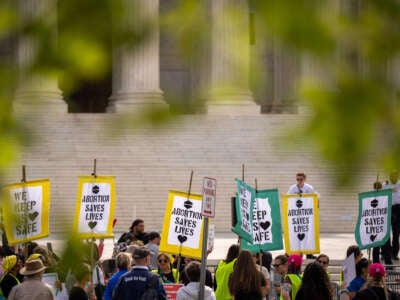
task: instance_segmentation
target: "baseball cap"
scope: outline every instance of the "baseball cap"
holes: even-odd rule
[[[369,270],[369,275],[372,277],[381,277],[385,276],[385,268],[382,264],[378,263],[374,263],[370,265]]]
[[[148,248],[144,246],[143,246],[136,248],[133,255],[134,259],[142,259],[146,257],[150,254],[150,252]]]
[[[291,264],[292,264],[297,267],[301,265],[303,261],[302,256],[298,254],[291,254],[288,258],[288,263]]]

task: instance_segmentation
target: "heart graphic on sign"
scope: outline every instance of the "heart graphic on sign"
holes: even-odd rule
[[[260,224],[261,228],[265,230],[269,228],[270,224],[270,222],[268,221],[264,222],[260,222]]]
[[[92,229],[97,225],[97,222],[96,221],[92,221],[88,223],[89,228]]]
[[[182,235],[178,235],[178,237],[177,237],[180,243],[184,243],[187,239],[187,236]]]
[[[296,206],[299,208],[301,208],[303,205],[303,203],[299,198],[296,202]]]
[[[34,221],[39,214],[36,210],[35,212],[31,213],[28,214],[29,219],[32,221]]]
[[[371,201],[371,207],[372,207],[374,208],[378,206],[378,201],[379,200],[375,199]]]
[[[299,234],[297,236],[300,241],[301,241],[305,238],[305,234],[303,233]]]
[[[190,200],[186,200],[184,203],[184,207],[187,209],[188,209],[192,208],[193,204]]]
[[[372,242],[376,239],[377,235],[372,235],[371,234],[370,239]]]

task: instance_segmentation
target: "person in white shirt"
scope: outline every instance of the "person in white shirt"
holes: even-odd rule
[[[302,172],[300,172],[296,174],[296,179],[297,183],[291,186],[290,187],[287,193],[288,194],[312,194],[316,193],[312,185],[309,184],[305,182],[306,180],[306,174]],[[316,259],[316,256],[307,253],[306,258],[311,259]]]
[[[394,260],[399,260],[398,253],[399,255],[399,247],[400,225],[400,189],[399,174],[397,170],[390,172],[389,181],[383,187],[383,189],[392,189],[392,214],[391,218],[392,234],[392,255]]]
[[[305,182],[306,180],[306,174],[304,173],[297,173],[296,175],[296,179],[297,183],[291,186],[290,187],[287,193],[288,194],[304,194],[315,193],[313,186]]]

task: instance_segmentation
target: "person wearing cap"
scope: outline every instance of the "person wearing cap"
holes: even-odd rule
[[[147,247],[142,246],[136,249],[133,256],[135,264],[132,269],[132,270],[122,275],[115,288],[113,294],[113,300],[125,300],[140,299],[146,289],[150,288],[156,291],[159,300],[165,300],[167,299],[165,290],[158,275],[154,274],[149,270],[150,252]]]
[[[303,260],[302,256],[299,254],[291,254],[288,258],[288,271],[286,275],[284,275],[283,284],[281,287],[281,299],[287,300],[290,299],[294,300],[302,282],[301,267]]]
[[[378,263],[374,263],[369,266],[369,270],[368,287],[365,289],[358,291],[352,300],[381,300],[394,299],[398,299],[399,295],[391,291],[386,288],[384,280],[386,272],[385,268],[382,264]]]
[[[8,300],[54,300],[55,298],[51,286],[47,284],[42,282],[42,275],[46,268],[43,264],[42,260],[38,259],[33,259],[25,261],[25,265],[20,271],[20,273],[25,276],[24,281],[19,285],[14,286],[11,291],[8,297]]]
[[[160,235],[158,232],[152,231],[154,232],[150,232],[147,236],[148,240],[148,242],[145,246],[150,250],[150,264],[149,266],[152,270],[157,269],[158,265],[157,264],[157,258],[159,250],[160,239],[161,239]]]
[[[23,276],[19,274],[19,272],[22,266],[22,262],[17,255],[10,255],[3,258],[2,266],[4,273],[0,281],[0,291],[5,298],[7,298],[10,292],[13,287],[20,284],[23,280]]]

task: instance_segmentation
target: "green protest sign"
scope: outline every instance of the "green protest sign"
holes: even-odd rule
[[[358,219],[355,231],[355,238],[360,249],[363,249],[381,246],[385,243],[390,236],[391,220],[392,192],[389,188],[388,190],[373,191],[361,193],[359,195],[359,212]]]
[[[281,217],[280,210],[278,189],[267,190],[257,191],[256,193],[253,210],[253,239],[251,243],[243,240],[241,244],[242,248],[254,252],[276,250],[283,250]]]
[[[232,227],[232,231],[248,242],[252,242],[253,238],[252,226],[253,216],[253,207],[255,196],[255,189],[249,186],[240,180],[239,179],[235,179],[237,183],[237,194],[235,202],[235,208],[237,223]]]

